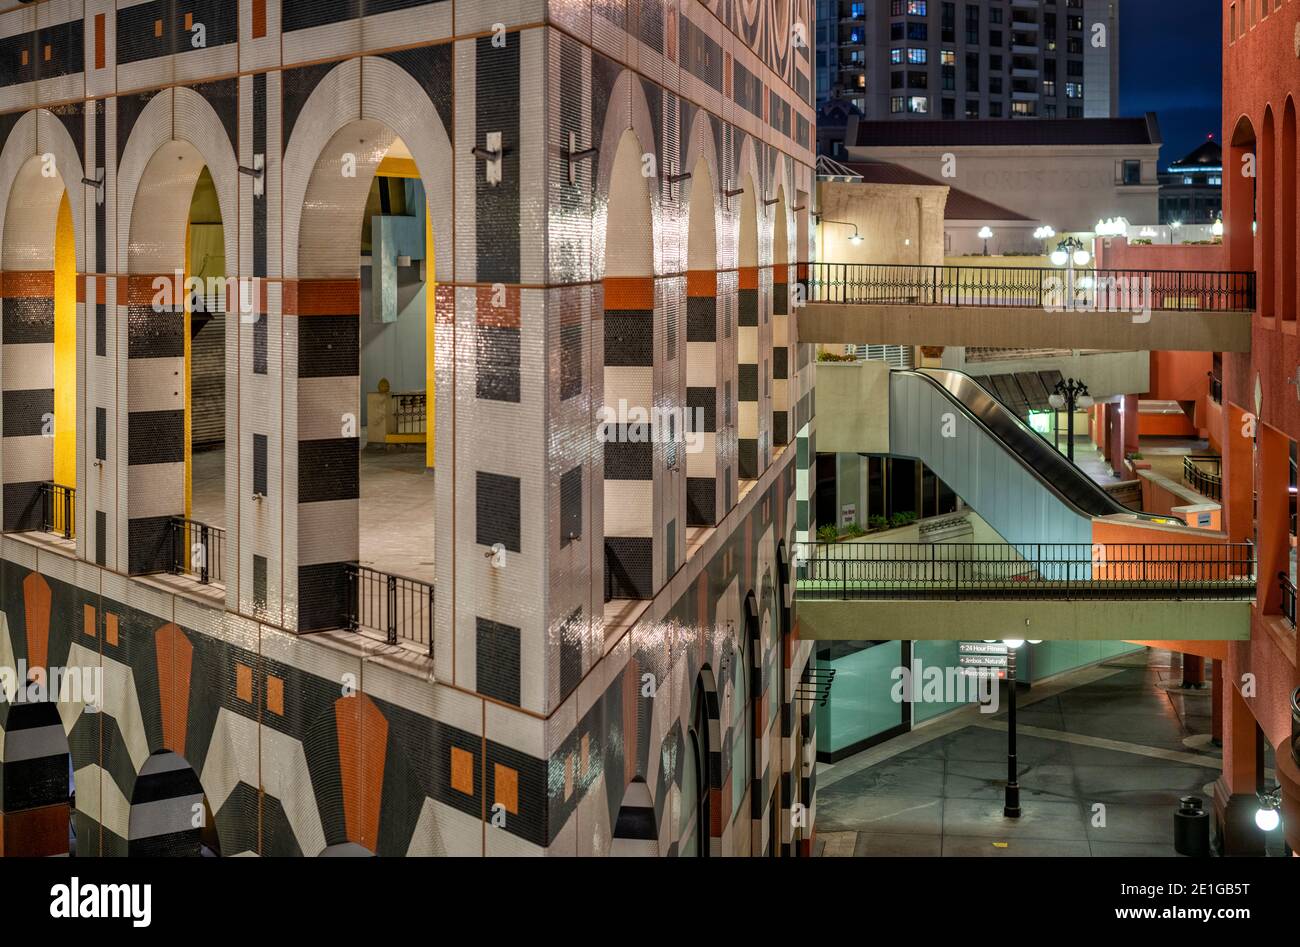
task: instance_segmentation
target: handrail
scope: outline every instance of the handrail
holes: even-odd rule
[[[1136,269],[1070,269],[1046,267],[963,266],[904,264],[810,263],[808,275],[809,302],[966,307],[1068,307],[1083,309],[1128,309],[1135,293],[1153,310],[1249,312],[1255,309],[1256,284],[1254,271],[1195,271]]]
[[[353,631],[363,628],[385,634],[388,644],[405,640],[427,645],[428,655],[432,658],[434,646],[433,623],[435,596],[433,584],[419,579],[388,573],[352,563],[346,566],[348,586],[346,609],[343,625]]]
[[[53,481],[47,481],[41,484],[42,514],[42,532],[61,534],[64,539],[69,540],[73,539],[75,534],[75,487],[63,485]]]
[[[1300,768],[1300,686],[1291,693],[1290,705],[1292,725],[1291,730],[1291,752],[1295,764]]]
[[[1209,382],[1209,395],[1212,401],[1219,404],[1222,404],[1222,380],[1212,372],[1208,372]]]
[[[205,523],[180,517],[173,517],[170,524],[171,538],[171,572],[176,575],[187,574],[194,575],[201,584],[223,583],[223,563],[226,531]]]
[[[1216,455],[1186,455],[1183,459],[1183,480],[1188,486],[1210,499],[1218,501],[1222,498],[1221,458]],[[1206,463],[1212,461],[1218,469],[1213,473],[1200,469],[1197,463]]]
[[[1250,543],[1129,544],[867,543],[796,543],[798,592],[802,598],[896,599],[901,598],[978,599],[1026,598],[1075,600],[1098,599],[1251,600],[1255,595],[1255,549]]]
[[[1279,572],[1278,577],[1281,594],[1281,611],[1294,629],[1296,625],[1296,587],[1287,572]]]

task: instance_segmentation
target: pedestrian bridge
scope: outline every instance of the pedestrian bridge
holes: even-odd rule
[[[1255,273],[1240,271],[1198,271],[988,266],[949,266],[819,263],[808,265],[806,296],[798,318],[799,342],[822,343],[1144,350],[1250,351],[1251,314],[1255,306]]]
[[[1254,549],[1250,543],[1099,543],[1087,544],[903,543],[840,542],[797,545],[795,564],[800,637],[816,640],[984,640],[1011,636],[1047,640],[1109,640],[1212,641],[1247,640],[1256,587]]]

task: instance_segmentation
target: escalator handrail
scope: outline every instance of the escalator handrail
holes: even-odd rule
[[[1163,518],[1133,510],[1119,503],[1066,457],[1006,407],[1002,402],[970,376],[961,372],[944,369],[916,369],[894,373],[918,377],[943,393],[947,399],[961,409],[963,414],[1006,450],[1017,462],[1065,504],[1084,517],[1121,514],[1152,522]],[[1108,512],[1100,513],[1082,506],[1078,498],[1070,496],[1058,486],[1046,472],[1035,467],[996,432],[973,410],[960,393],[944,383],[947,378],[958,379],[968,384],[981,394],[1019,430],[1041,442],[1054,458],[1053,462],[1070,470],[1078,483],[1094,498],[1101,501],[1101,508]]]

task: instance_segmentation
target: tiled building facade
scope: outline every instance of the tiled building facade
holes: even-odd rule
[[[806,0],[349,0],[47,0],[0,9],[0,198],[3,202],[4,525],[22,531],[52,448],[35,426],[48,412],[53,209],[66,193],[76,254],[76,554],[9,533],[0,548],[0,666],[97,667],[105,680],[100,713],[75,702],[1,707],[5,852],[66,851],[67,755],[74,774],[77,853],[189,852],[199,837],[158,812],[159,783],[204,811],[204,829],[224,854],[322,854],[351,846],[379,854],[806,853],[814,826],[810,704],[795,698],[811,649],[798,641],[787,563],[796,534],[809,531],[806,470],[815,435],[810,347],[795,345],[800,268],[810,257],[812,167],[811,3]],[[358,537],[359,226],[372,176],[398,140],[421,172],[432,238],[436,531],[432,642],[427,655],[338,629]],[[184,509],[186,402],[176,382],[186,353],[183,305],[158,305],[158,280],[185,268],[188,199],[206,168],[221,204],[227,275],[249,290],[226,325],[225,609],[143,576],[163,567],[165,529]],[[638,441],[629,409],[698,407],[705,421],[697,450],[673,438]],[[602,404],[619,413],[601,439]]]

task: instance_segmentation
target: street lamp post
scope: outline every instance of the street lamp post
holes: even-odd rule
[[[1079,239],[1071,235],[1061,240],[1049,257],[1052,264],[1059,267],[1066,266],[1066,284],[1063,296],[1064,308],[1073,309],[1075,286],[1075,267],[1086,266],[1091,258],[1088,251]]]
[[[1007,649],[1007,663],[1006,676],[1008,695],[1008,777],[1004,798],[1004,816],[1008,818],[1020,818],[1021,812],[1019,793],[1016,739],[1016,651],[1026,643],[1024,639],[1004,639],[1003,643]],[[1029,644],[1037,644],[1041,641],[1030,639]]]
[[[977,234],[978,237],[983,240],[983,255],[988,257],[988,240],[994,236],[994,233],[991,228],[986,225],[981,228]]]
[[[1053,392],[1049,397],[1049,404],[1057,413],[1064,408],[1067,413],[1067,455],[1072,464],[1074,462],[1074,416],[1076,408],[1087,410],[1093,406],[1094,400],[1089,393],[1086,384],[1071,378],[1065,381],[1058,381]]]

